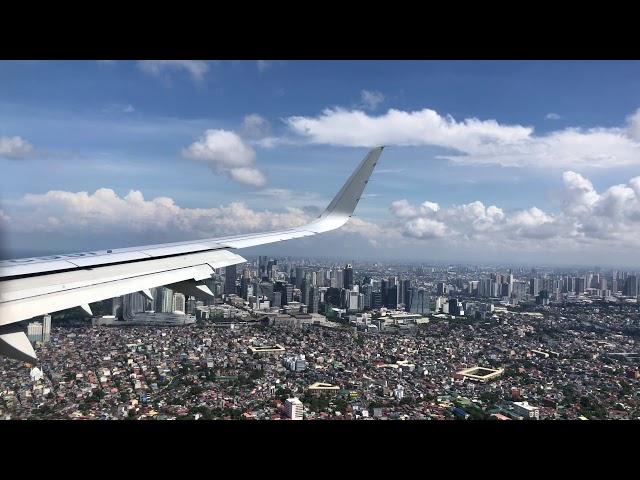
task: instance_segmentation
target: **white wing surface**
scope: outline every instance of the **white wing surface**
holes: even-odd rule
[[[89,303],[136,292],[147,294],[150,288],[168,285],[179,291],[212,294],[201,281],[209,278],[216,268],[246,262],[244,258],[230,251],[253,246],[309,236],[340,228],[351,217],[384,147],[376,147],[369,152],[325,210],[316,220],[304,226],[269,232],[138,247],[0,261],[0,354],[27,361],[35,361],[35,353],[24,332],[16,323],[37,316],[79,306],[90,312]]]

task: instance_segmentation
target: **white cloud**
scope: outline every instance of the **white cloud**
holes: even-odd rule
[[[183,155],[188,158],[203,162],[209,165],[216,174],[224,173],[237,182],[253,186],[263,186],[266,182],[264,175],[255,166],[255,152],[251,146],[246,144],[235,132],[211,129],[206,131],[201,138],[183,150]]]
[[[364,107],[369,110],[375,110],[379,104],[384,101],[385,97],[381,92],[375,91],[361,90],[361,101]]]
[[[444,118],[431,109],[409,112],[392,109],[380,116],[371,116],[362,111],[334,108],[324,110],[320,116],[314,117],[293,116],[286,119],[286,123],[294,132],[304,136],[313,143],[323,143],[348,146],[369,146],[378,144],[411,146],[422,145],[438,145],[455,148],[460,147],[470,149],[483,142],[507,143],[529,138],[532,128],[517,126],[503,126],[493,120],[483,121],[476,119],[468,119],[463,122],[456,122],[452,117]]]
[[[630,116],[624,128],[568,128],[537,136],[531,126],[499,124],[496,120],[482,120],[471,117],[458,122],[450,116],[442,116],[433,110],[405,111],[392,109],[376,117],[363,111],[329,107],[316,117],[292,116],[284,120],[290,130],[310,143],[349,146],[369,147],[379,145],[420,146],[432,145],[452,149],[454,153],[439,156],[459,164],[481,164],[519,167],[528,166],[549,168],[578,167],[613,167],[640,163],[640,112]]]
[[[548,113],[547,115],[546,113],[545,119],[552,120],[559,120],[562,118],[559,114],[555,113]]]
[[[138,62],[138,66],[143,72],[158,76],[165,72],[170,71],[184,70],[188,72],[194,80],[201,81],[209,70],[209,66],[206,61],[194,60],[145,60]]]
[[[33,146],[19,136],[15,136],[13,137],[0,137],[0,157],[4,157],[16,159],[24,158],[34,151]]]
[[[263,173],[256,168],[244,167],[240,168],[234,168],[229,170],[229,174],[232,179],[240,183],[251,186],[260,187],[266,184],[266,179]]]
[[[427,218],[423,218],[419,217],[406,223],[404,227],[404,234],[410,237],[423,239],[434,238],[441,238],[447,235],[448,230],[445,224],[439,221]]]
[[[418,209],[410,204],[407,199],[403,199],[392,202],[390,209],[393,215],[399,218],[406,218],[413,217],[418,215]]]
[[[564,188],[562,210],[556,213],[546,212],[536,207],[508,212],[494,205],[486,206],[480,201],[443,208],[429,202],[417,206],[405,200],[394,201],[390,206],[390,211],[397,221],[395,228],[401,230],[406,237],[422,239],[446,238],[450,245],[484,248],[488,246],[529,250],[543,249],[569,251],[576,246],[592,246],[607,249],[640,247],[640,177],[632,178],[627,184],[615,185],[600,193],[595,190],[591,182],[581,175],[571,171],[563,173]]]
[[[195,235],[216,235],[237,234],[298,226],[310,220],[302,209],[288,208],[285,212],[257,211],[251,209],[241,202],[235,202],[216,208],[182,208],[167,196],[146,200],[140,191],[133,190],[122,197],[111,189],[101,188],[92,193],[84,192],[50,191],[44,194],[26,194],[18,204],[21,213],[11,219],[2,212],[2,218],[9,222],[13,232],[49,232],[69,234],[77,233],[147,233],[173,231]]]
[[[242,132],[245,137],[251,139],[260,139],[265,137],[269,134],[270,128],[269,122],[258,114],[255,113],[244,116],[242,127]]]
[[[640,142],[640,108],[633,114],[628,116],[626,120],[627,120],[627,135],[636,140]]]

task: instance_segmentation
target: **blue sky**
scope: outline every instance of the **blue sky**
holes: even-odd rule
[[[254,231],[303,222],[327,203],[371,145],[389,145],[357,211],[358,223],[321,241],[308,239],[270,247],[275,254],[335,253],[372,258],[410,257],[419,260],[531,261],[542,257],[551,262],[621,264],[636,250],[640,216],[635,180],[640,174],[640,62],[521,61],[448,61],[256,61],[184,62],[0,61],[0,215],[5,257],[28,251],[72,251],[210,236],[229,232]],[[237,214],[233,225],[218,219]],[[242,201],[242,211],[226,209]]]

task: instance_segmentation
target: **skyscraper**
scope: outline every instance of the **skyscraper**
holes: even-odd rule
[[[27,325],[27,333],[28,339],[32,342],[42,342],[43,336],[43,327],[42,323],[38,322],[32,322]]]
[[[45,342],[49,340],[51,331],[51,315],[44,315],[43,318],[43,339]]]
[[[461,302],[457,299],[453,298],[449,298],[449,309],[448,313],[453,316],[460,316],[464,315],[463,307]]]
[[[638,295],[638,281],[636,275],[629,275],[626,279],[623,293],[625,296],[634,297]]]
[[[303,267],[296,267],[295,274],[295,286],[300,289],[302,286],[303,281],[305,277],[305,272]]]
[[[268,257],[266,256],[259,256],[258,259],[258,271],[259,279],[263,279],[261,278],[267,277],[268,263]]]
[[[237,271],[235,263],[234,265],[230,265],[226,267],[225,272],[225,286],[224,293],[228,295],[232,294],[236,294],[236,281]]]
[[[122,318],[125,320],[132,320],[136,313],[141,313],[145,311],[145,307],[147,298],[140,293],[131,293],[123,296],[122,313]]]
[[[398,304],[398,287],[399,286],[395,285],[393,287],[389,287],[387,293],[387,302],[386,306],[389,308],[397,308]]]
[[[165,287],[161,287],[157,289],[156,304],[155,310],[160,313],[169,313],[173,311],[173,291]]]
[[[318,313],[319,305],[319,287],[314,287],[309,288],[309,300],[307,312],[310,313]]]
[[[534,296],[538,295],[540,289],[539,284],[539,279],[537,278],[531,278],[530,281],[530,286],[529,293]]]
[[[429,298],[424,288],[417,288],[412,290],[411,297],[411,301],[408,309],[410,313],[425,314],[429,313]]]
[[[180,293],[174,293],[173,296],[173,306],[172,310],[174,311],[183,312],[183,314],[186,310],[186,303],[184,294]]]
[[[348,289],[352,289],[353,287],[353,269],[351,264],[347,264],[343,272],[344,278],[344,283],[343,281],[344,288]]]
[[[312,287],[311,282],[306,278],[305,278],[302,283],[301,294],[301,303],[305,305],[309,306],[311,301],[312,301],[311,297],[311,293]]]

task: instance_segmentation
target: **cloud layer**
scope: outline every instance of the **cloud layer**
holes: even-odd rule
[[[499,124],[496,120],[484,120],[469,118],[459,121],[450,116],[443,116],[431,109],[408,111],[390,109],[382,115],[374,116],[360,110],[348,110],[341,108],[328,108],[317,117],[297,116],[288,117],[285,122],[290,130],[310,143],[349,146],[369,147],[377,145],[424,146],[436,146],[454,150],[452,154],[444,154],[439,157],[461,164],[480,164],[519,167],[527,166],[540,167],[612,167],[640,164],[640,110],[628,117],[624,126],[616,128],[568,128],[539,136],[534,134],[534,129],[528,126]]]
[[[187,158],[203,162],[209,165],[216,174],[227,174],[232,180],[249,186],[260,187],[265,186],[266,180],[264,175],[255,165],[255,150],[234,132],[220,129],[211,129],[205,131],[201,138],[183,150],[183,155]]]
[[[411,255],[417,259],[441,252],[478,259],[490,254],[495,257],[535,255],[538,260],[551,257],[589,260],[606,255],[630,257],[640,246],[640,177],[634,177],[625,184],[614,185],[599,193],[587,178],[572,171],[563,173],[564,187],[561,193],[561,208],[556,212],[545,211],[535,206],[526,209],[510,210],[478,201],[445,207],[429,200],[418,204],[400,199],[389,205],[390,217],[372,223],[356,216],[342,228],[323,237],[313,251],[325,255],[324,245],[351,245],[360,255],[401,256]],[[52,242],[57,238],[127,237],[168,241],[264,231],[303,225],[319,214],[315,208],[288,208],[283,212],[257,211],[238,201],[214,208],[183,208],[166,196],[146,200],[140,191],[133,190],[121,197],[111,189],[101,188],[92,193],[82,192],[50,191],[44,194],[28,194],[18,201],[10,202],[0,214],[0,224],[6,233],[17,239],[44,232]]]
[[[481,248],[492,245],[506,248],[549,249],[567,251],[576,246],[595,246],[607,248],[637,248],[640,244],[640,177],[633,178],[626,184],[614,185],[599,194],[587,178],[570,170],[563,173],[562,209],[556,213],[546,212],[536,207],[508,212],[494,205],[487,206],[481,201],[441,208],[437,203],[427,201],[417,206],[403,199],[390,204],[390,212],[399,222],[398,227],[406,238],[423,239],[437,239],[446,238],[447,242],[455,242]]]
[[[0,210],[0,220],[10,222],[11,230],[15,232],[46,232],[72,234],[76,232],[83,235],[91,233],[147,233],[173,231],[195,235],[214,235],[236,234],[297,226],[310,219],[302,209],[290,208],[283,213],[275,213],[268,210],[254,211],[241,202],[233,202],[217,208],[182,208],[167,196],[146,200],[140,191],[133,190],[121,197],[111,189],[101,188],[92,193],[84,192],[50,191],[44,194],[26,194],[19,203],[20,214],[10,217]]]

